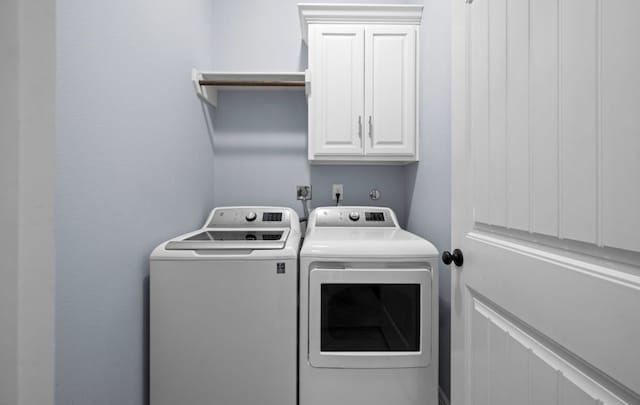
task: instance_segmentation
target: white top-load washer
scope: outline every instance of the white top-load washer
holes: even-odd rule
[[[297,358],[297,277],[300,231],[298,215],[292,209],[276,207],[221,207],[212,211],[203,228],[162,243],[150,255],[150,405],[296,405]]]
[[[438,358],[438,293],[437,270],[438,252],[431,243],[400,228],[394,212],[390,208],[337,206],[317,208],[311,213],[300,257],[300,405],[347,405],[356,404],[379,405],[416,405],[437,404]]]

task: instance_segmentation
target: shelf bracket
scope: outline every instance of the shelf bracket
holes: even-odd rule
[[[203,80],[203,76],[201,72],[194,68],[192,71],[192,80],[196,93],[200,99],[215,108],[217,107],[218,97],[218,93],[216,87],[206,86],[201,86],[199,81]]]

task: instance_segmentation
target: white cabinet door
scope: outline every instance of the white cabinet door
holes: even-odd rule
[[[365,106],[366,130],[365,155],[411,156],[416,154],[417,117],[416,113],[417,99],[417,44],[415,27],[388,27],[367,26],[365,30]]]
[[[364,108],[364,50],[363,27],[357,26],[321,24],[310,27],[310,47],[309,63],[313,82],[309,98],[309,141],[309,160],[328,155],[341,156],[348,155],[359,156],[363,154]]]
[[[640,186],[640,49],[639,0],[635,0],[457,0],[453,1],[452,242],[465,253],[462,267],[452,267],[451,293],[452,301],[452,405],[572,404],[640,404],[640,392]]]

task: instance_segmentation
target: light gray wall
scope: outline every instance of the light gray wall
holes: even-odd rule
[[[0,2],[0,230],[0,302],[0,405],[12,405],[17,403],[18,382],[17,367],[18,341],[18,236],[18,157],[19,149],[18,100],[19,88],[18,84],[19,58],[18,23],[18,0],[8,0]]]
[[[19,76],[20,139],[19,152],[19,299],[18,324],[19,364],[18,405],[52,404],[54,399],[54,318],[55,274],[54,192],[55,186],[55,59],[55,0],[19,0],[20,67]]]
[[[53,404],[54,279],[53,182],[54,165],[53,152],[55,134],[54,122],[55,60],[55,35],[54,0],[11,0],[0,3],[0,228],[3,232],[0,236],[0,405]]]
[[[331,183],[344,184],[345,204],[362,205],[385,205],[394,208],[401,221],[405,216],[403,168],[388,166],[310,166],[307,160],[307,107],[304,92],[260,91],[256,92],[225,92],[220,94],[218,108],[211,113],[215,151],[215,205],[252,204],[268,204],[290,206],[301,212],[301,204],[295,200],[295,185],[300,184],[311,184],[313,188],[312,207],[331,204]],[[211,21],[214,31],[212,52],[215,56],[213,64],[202,68],[221,71],[303,71],[307,66],[307,50],[301,39],[296,0],[228,1],[214,1],[215,12]],[[374,203],[367,195],[374,186],[382,191],[382,198]],[[388,1],[367,1],[371,3],[405,3]]]
[[[310,166],[307,160],[307,109],[304,92],[282,91],[258,91],[254,92],[226,92],[219,95],[219,107],[212,114],[212,122],[215,153],[215,205],[275,205],[292,206],[302,215],[302,204],[295,199],[295,185],[311,184],[313,188],[312,207],[335,204],[331,199],[331,188],[334,183],[344,185],[344,204],[361,205],[365,204],[390,206],[395,209],[401,221],[404,217],[404,193],[403,168],[398,166]],[[381,189],[381,200],[371,201],[367,195],[372,188]]]
[[[406,167],[405,175],[407,224],[408,229],[432,241],[440,251],[450,249],[450,228],[451,206],[450,190],[451,174],[450,167],[451,145],[450,141],[451,131],[450,123],[451,83],[450,71],[451,67],[451,0],[425,0],[415,2],[424,4],[421,32],[420,67],[421,82],[420,95],[420,133],[421,138],[419,163]],[[450,389],[450,276],[448,268],[441,266],[439,272],[440,304],[439,332],[440,358],[439,377],[441,386],[447,395]]]
[[[214,11],[209,0],[166,1],[120,0],[101,2],[74,0],[57,0],[57,124],[56,235],[57,239],[56,362],[56,404],[61,405],[141,405],[147,402],[148,255],[159,242],[200,225],[213,204],[213,153],[201,106],[194,94],[189,72],[193,66],[211,66],[214,55],[211,44]]]

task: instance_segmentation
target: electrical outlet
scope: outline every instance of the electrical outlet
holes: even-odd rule
[[[337,199],[337,195],[339,192],[340,196],[340,201],[342,201],[344,200],[344,196],[343,185],[341,184],[333,184],[332,187],[332,200],[336,201]]]
[[[312,189],[310,185],[298,185],[296,188],[296,195],[298,200],[311,200],[312,198]]]

